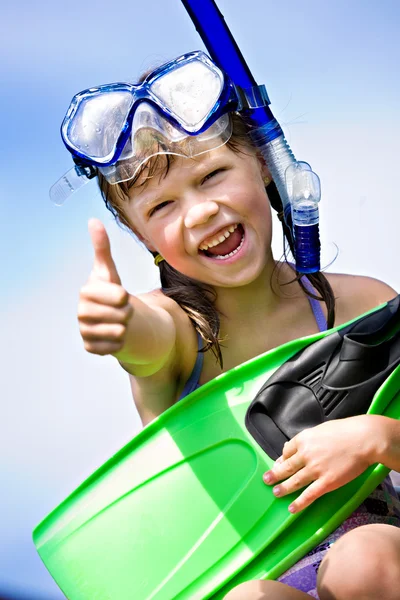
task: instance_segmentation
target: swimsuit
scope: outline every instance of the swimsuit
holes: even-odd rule
[[[391,479],[387,477],[357,509],[332,533],[321,543],[277,579],[279,581],[308,594],[314,598],[319,599],[317,592],[317,576],[319,567],[329,548],[345,533],[362,525],[373,523],[383,523],[400,527],[400,500],[393,486]],[[200,351],[202,344],[202,339],[198,333],[198,345],[199,351],[191,374],[184,387],[179,399],[181,399],[199,387],[199,380],[203,365],[204,353]],[[312,298],[308,297],[317,324],[320,331],[326,331],[327,323],[320,302]],[[304,277],[303,282],[308,291],[314,291],[309,281]]]
[[[344,534],[360,526],[375,523],[382,523],[400,527],[400,501],[391,481],[388,476],[357,509],[332,533],[320,544],[277,579],[291,587],[309,594],[313,598],[319,599],[317,592],[317,576],[319,567],[329,548]]]
[[[197,333],[198,341],[198,352],[194,367],[189,377],[179,398],[181,400],[199,387],[199,380],[203,365],[204,357],[204,353],[200,351],[202,346],[202,337]],[[327,330],[327,322],[323,311],[320,302],[313,298],[307,296],[318,327],[321,332]],[[315,291],[308,280],[305,276],[302,281],[307,290],[314,294]]]

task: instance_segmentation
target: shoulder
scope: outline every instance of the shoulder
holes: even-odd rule
[[[364,276],[340,274],[326,274],[327,279],[332,287],[336,302],[336,316],[335,325],[342,324],[394,298],[397,294],[395,290],[385,283],[375,278]]]
[[[192,371],[197,356],[198,342],[195,329],[187,314],[178,303],[164,295],[161,290],[154,290],[138,296],[139,300],[153,309],[160,310],[173,321],[175,330],[175,342],[174,351],[166,365],[159,371],[148,377],[137,377],[130,375],[133,394],[144,425],[163,412],[176,401]]]
[[[177,334],[177,338],[181,337],[185,338],[195,336],[193,325],[188,316],[188,315],[175,300],[166,296],[160,289],[156,289],[138,296],[139,299],[152,308],[164,310],[171,316],[175,324]]]

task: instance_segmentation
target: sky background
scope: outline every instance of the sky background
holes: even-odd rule
[[[113,358],[92,356],[84,351],[77,327],[76,310],[79,291],[91,270],[92,254],[86,223],[93,215],[103,220],[110,234],[113,255],[125,287],[134,294],[158,286],[158,274],[148,254],[125,232],[120,231],[104,208],[94,183],[87,185],[61,208],[49,203],[48,188],[72,165],[60,139],[59,128],[73,94],[87,87],[122,80],[136,80],[142,71],[186,52],[204,47],[179,0],[121,1],[87,0],[83,3],[20,0],[17,4],[8,0],[0,8],[0,154],[3,180],[0,186],[1,304],[2,326],[0,395],[1,401],[0,472],[0,594],[8,592],[15,598],[58,600],[64,597],[45,570],[31,542],[31,530],[93,471],[132,438],[139,429],[139,422],[131,397],[127,376]],[[310,162],[322,181],[321,222],[324,267],[337,257],[328,270],[374,276],[400,290],[399,253],[399,111],[400,3],[395,0],[278,1],[266,0],[219,0],[218,4],[258,82],[266,84],[276,115],[297,158]],[[278,258],[282,246],[278,225],[274,245]]]

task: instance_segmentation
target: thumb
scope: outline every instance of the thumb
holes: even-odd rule
[[[101,280],[121,285],[121,281],[111,254],[111,250],[109,238],[105,228],[101,221],[97,219],[90,219],[88,225],[89,232],[94,250],[94,266],[93,270],[95,275]]]

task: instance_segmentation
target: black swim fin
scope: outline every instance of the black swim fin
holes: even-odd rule
[[[398,296],[381,309],[317,341],[300,351],[278,369],[262,387],[251,404],[246,415],[246,427],[257,442],[273,460],[282,454],[283,445],[301,431],[327,421],[366,413],[377,390],[400,362],[400,297]]]

